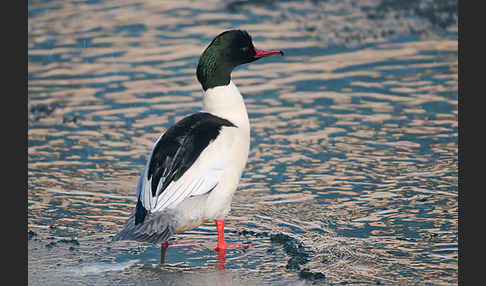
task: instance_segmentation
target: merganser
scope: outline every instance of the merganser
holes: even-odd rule
[[[243,97],[231,79],[231,73],[236,66],[252,62],[264,57],[284,53],[277,50],[267,51],[256,49],[253,44],[251,36],[244,30],[228,30],[216,36],[202,54],[197,67],[197,78],[204,90],[202,111],[187,116],[165,131],[155,143],[148,160],[139,180],[136,195],[138,200],[136,206],[119,233],[114,236],[113,240],[132,240],[157,244],[162,244],[161,262],[163,262],[169,238],[175,234],[193,229],[208,221],[215,221],[218,233],[216,251],[229,248],[224,239],[224,220],[230,209],[232,200],[248,158],[250,143],[250,128],[248,116]]]

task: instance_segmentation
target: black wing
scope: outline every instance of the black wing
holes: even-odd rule
[[[184,118],[166,131],[154,147],[145,172],[146,179],[150,184],[151,197],[162,194],[171,182],[176,181],[188,170],[197,159],[201,153],[219,134],[223,126],[236,127],[234,124],[227,120],[205,112],[199,112]],[[136,210],[136,223],[143,221],[146,214],[146,209],[142,205],[142,194],[144,187],[140,185],[141,190]],[[161,184],[158,194],[157,190]]]

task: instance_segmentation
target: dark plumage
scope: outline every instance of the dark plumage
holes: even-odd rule
[[[162,183],[159,194],[163,192],[172,181],[177,181],[192,165],[197,159],[201,153],[209,144],[213,140],[218,136],[222,126],[236,127],[234,124],[227,120],[205,112],[200,112],[191,115],[181,120],[167,130],[156,144],[151,157],[147,174],[147,180],[152,179],[151,184],[151,190],[152,196],[157,196],[157,189],[160,183]],[[135,224],[143,222],[146,211],[138,197],[135,218]]]
[[[196,160],[200,154],[209,144],[213,140],[218,136],[222,126],[237,127],[229,121],[205,112],[200,112],[191,115],[183,119],[173,126],[169,128],[155,146],[151,158],[147,175],[148,181],[153,175],[151,186],[152,196],[156,196],[156,191],[160,181],[163,177],[163,184],[159,192],[163,192],[168,185],[173,181],[177,181]]]
[[[136,211],[132,212],[122,229],[113,239],[114,241],[121,240],[128,240],[143,241],[158,244],[165,241],[175,233],[179,222],[177,219],[177,213],[171,210],[167,210],[156,215],[151,214],[144,217],[143,223],[136,224]]]
[[[251,37],[246,31],[236,30],[229,31],[226,31],[217,36],[205,50],[201,56],[200,60],[197,67],[197,77],[204,90],[217,86],[227,85],[231,79],[231,72],[236,66],[254,61],[256,53],[252,41]]]

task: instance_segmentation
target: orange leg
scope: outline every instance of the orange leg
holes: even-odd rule
[[[161,248],[161,264],[164,264],[165,262],[166,251],[169,245],[170,244],[166,241],[167,242],[162,243]]]
[[[217,246],[213,249],[216,251],[220,250],[224,250],[250,246],[250,245],[254,243],[226,243],[226,242],[224,238],[224,220],[217,220],[215,221],[218,234],[218,239]]]
[[[218,233],[218,240],[216,248],[213,250],[223,250],[227,249],[225,240],[224,239],[224,220],[217,220],[215,221]]]
[[[226,260],[225,258],[227,245],[224,239],[224,220],[215,220],[218,233],[218,241],[217,246],[213,249],[217,252],[218,256],[218,261],[219,261],[218,265],[218,269],[220,270],[224,270],[225,268],[225,264]]]

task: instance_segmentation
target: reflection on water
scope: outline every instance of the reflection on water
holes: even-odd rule
[[[80,276],[90,284],[151,284],[166,279],[175,285],[260,284],[294,285],[298,283],[356,283],[457,284],[458,227],[457,222],[458,169],[457,152],[457,12],[452,13],[449,5],[437,5],[432,0],[395,7],[392,1],[283,1],[244,2],[236,1],[55,1],[29,2],[28,69],[28,188],[29,282],[43,285],[61,279],[67,283],[79,283]],[[180,245],[167,248],[166,265],[159,265],[160,247],[131,242],[111,243],[112,238],[134,206],[136,183],[152,145],[161,132],[184,116],[201,108],[201,88],[194,75],[199,55],[215,35],[228,28],[248,29],[258,47],[283,49],[287,56],[239,68],[232,76],[246,100],[252,131],[250,157],[227,221],[227,236],[230,241],[253,242],[250,248],[228,250],[224,258],[213,251],[217,237],[215,227],[210,223],[176,237]],[[416,18],[405,17],[412,11]]]

